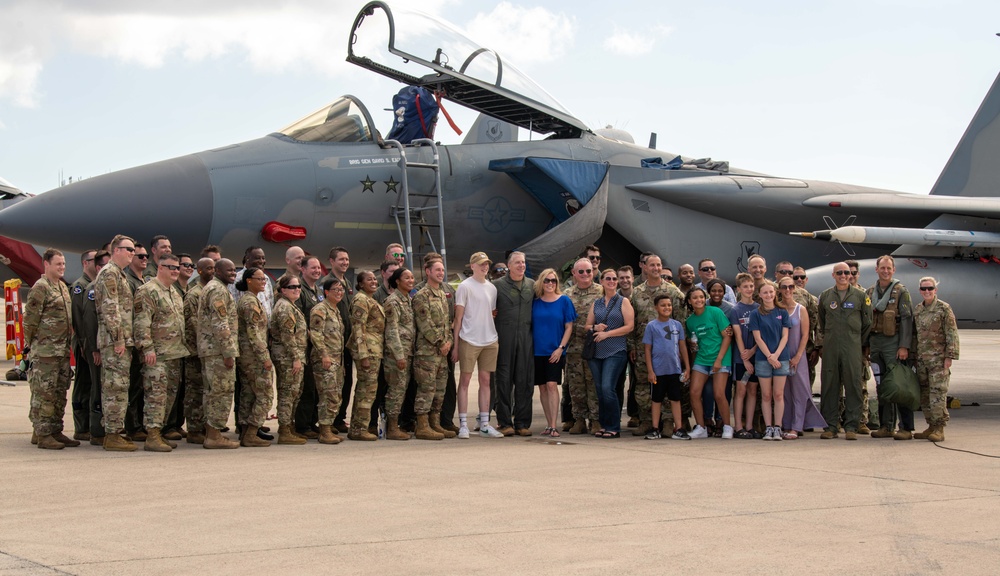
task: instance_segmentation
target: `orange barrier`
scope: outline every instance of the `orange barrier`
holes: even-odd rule
[[[22,282],[18,279],[13,279],[4,282],[4,290],[6,325],[6,360],[15,359],[20,361],[24,345],[23,326],[23,311],[19,291]]]

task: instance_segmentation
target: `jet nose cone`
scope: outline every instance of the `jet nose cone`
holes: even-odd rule
[[[52,190],[23,201],[0,211],[0,234],[34,244],[75,251],[102,246],[119,233],[128,235],[143,243],[148,242],[153,235],[164,234],[170,238],[175,252],[197,250],[206,244],[211,230],[213,207],[213,192],[207,169],[197,156],[189,155],[85,180]]]

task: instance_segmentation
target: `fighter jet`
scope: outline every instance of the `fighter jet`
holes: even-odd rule
[[[1000,145],[1000,89],[996,82],[929,196],[763,174],[709,159],[698,159],[637,145],[623,131],[591,129],[512,64],[435,17],[370,2],[357,15],[347,37],[347,61],[404,84],[393,105],[396,119],[385,137],[377,130],[366,105],[350,94],[274,133],[252,140],[87,179],[37,196],[0,211],[0,234],[29,242],[76,250],[105,243],[117,232],[145,239],[157,233],[169,235],[176,250],[194,251],[211,242],[228,254],[241,254],[247,245],[262,244],[270,261],[280,262],[286,246],[293,244],[324,257],[331,246],[347,246],[355,267],[377,266],[389,241],[403,242],[411,263],[430,250],[454,255],[451,270],[472,251],[484,250],[495,260],[514,248],[526,252],[532,270],[562,264],[598,238],[608,258],[629,264],[646,249],[661,254],[670,266],[711,257],[720,267],[720,276],[731,280],[754,252],[807,267],[822,266],[851,257],[863,260],[862,270],[874,270],[874,257],[889,252],[896,256],[898,277],[913,288],[921,275],[934,275],[945,281],[939,294],[952,304],[963,326],[1000,327],[1000,266],[993,254],[998,243],[1000,165],[993,160]],[[445,104],[465,107],[481,114],[461,144],[440,146],[434,142],[435,123]],[[812,271],[814,290],[825,271]]]

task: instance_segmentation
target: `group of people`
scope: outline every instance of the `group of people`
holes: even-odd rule
[[[351,440],[376,441],[384,417],[384,437],[391,440],[469,438],[468,399],[472,374],[479,373],[475,431],[487,438],[531,435],[534,389],[537,385],[545,418],[544,436],[590,433],[604,439],[620,438],[626,402],[635,435],[651,439],[732,438],[795,439],[806,429],[823,428],[822,438],[835,438],[842,427],[849,440],[862,430],[863,360],[869,357],[877,380],[896,362],[916,359],[927,430],[914,435],[913,414],[906,407],[880,403],[880,425],[872,437],[943,439],[949,367],[958,356],[957,329],[949,306],[936,298],[936,280],[920,280],[921,303],[913,307],[905,287],[893,278],[892,257],[878,259],[879,281],[866,292],[856,287],[857,262],[837,263],[834,286],[817,298],[805,291],[806,273],[784,261],[775,268],[777,282],[765,279],[766,261],[755,254],[733,288],[718,278],[711,259],[692,265],[679,266],[677,285],[657,254],[642,254],[638,279],[630,266],[600,270],[600,249],[588,245],[574,265],[567,284],[552,267],[529,279],[524,253],[512,252],[497,265],[482,251],[469,257],[467,278],[454,288],[447,282],[443,256],[431,252],[422,259],[423,283],[405,265],[403,247],[392,243],[379,270],[350,274],[350,256],[343,246],[329,250],[329,275],[319,258],[293,246],[285,254],[286,272],[274,282],[265,270],[264,249],[248,247],[240,269],[215,246],[206,246],[196,263],[189,254],[174,254],[166,236],[153,237],[149,250],[121,234],[103,248],[82,253],[83,276],[67,287],[64,256],[54,248],[44,252],[44,276],[30,289],[24,308],[24,353],[30,363],[32,442],[42,449],[60,449],[87,441],[110,451],[135,451],[139,440],[147,451],[170,452],[181,439],[211,449],[340,442],[342,432]],[[63,418],[71,379],[70,350],[78,361],[72,398],[74,438],[64,435]],[[822,356],[822,413],[812,404],[810,370]],[[275,403],[278,425],[276,437],[265,423]],[[225,436],[234,411],[238,441]],[[632,377],[628,394],[623,390],[626,373]]]

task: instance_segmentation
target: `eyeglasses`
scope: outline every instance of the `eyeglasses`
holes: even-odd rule
[[[495,268],[494,271],[495,273],[506,274],[508,271],[508,269],[506,268]]]
[[[127,251],[131,253],[134,253],[136,248],[132,247],[120,246],[116,248],[118,249],[122,249]]]
[[[96,259],[92,258],[88,258],[83,260],[85,261],[83,262],[92,262]]]
[[[589,275],[593,273],[593,269],[581,269],[576,272],[577,274],[582,275]]]
[[[344,288],[341,286],[335,285],[330,288],[329,291],[334,292],[344,292]]]
[[[608,276],[609,277],[605,277],[601,280],[606,281],[617,282],[618,279],[616,277],[612,277]]]
[[[163,264],[164,267],[169,270],[174,271],[178,271],[181,267],[178,265],[167,264]]]
[[[860,272],[856,270],[852,270],[851,272],[850,270],[850,275],[853,276],[857,276],[859,273]]]
[[[783,285],[779,287],[781,288],[779,289],[786,290],[794,290],[796,286],[792,285]]]
[[[543,280],[544,285],[545,284],[558,284],[558,279],[554,278],[548,278]]]
[[[918,289],[923,292],[928,292],[933,291],[937,288],[933,286],[922,286]]]
[[[664,280],[672,282],[673,278],[672,276],[664,276],[663,278]]]
[[[404,254],[400,253],[391,253],[391,256],[394,258],[403,258],[404,256]]]
[[[249,279],[251,280],[262,281],[266,281],[266,276],[254,276]]]
[[[845,276],[854,275],[852,272],[844,270],[839,270],[834,272],[835,275],[840,276]]]
[[[290,285],[288,286],[287,286],[283,289],[287,289],[294,290],[301,289],[301,286],[299,285]]]
[[[149,255],[147,254],[136,254],[135,256],[141,260],[145,260],[149,258]]]
[[[783,269],[785,270],[776,270],[776,274],[787,275],[792,275],[793,271],[794,270]]]
[[[805,275],[793,275],[793,279],[796,280],[803,280],[807,279],[807,276]]]
[[[591,255],[587,257],[587,258],[592,261],[599,261],[601,260],[601,256],[597,255],[598,256],[592,255]]]
[[[708,272],[715,271],[717,267],[713,266],[704,266],[700,268],[701,273],[702,272]]]

